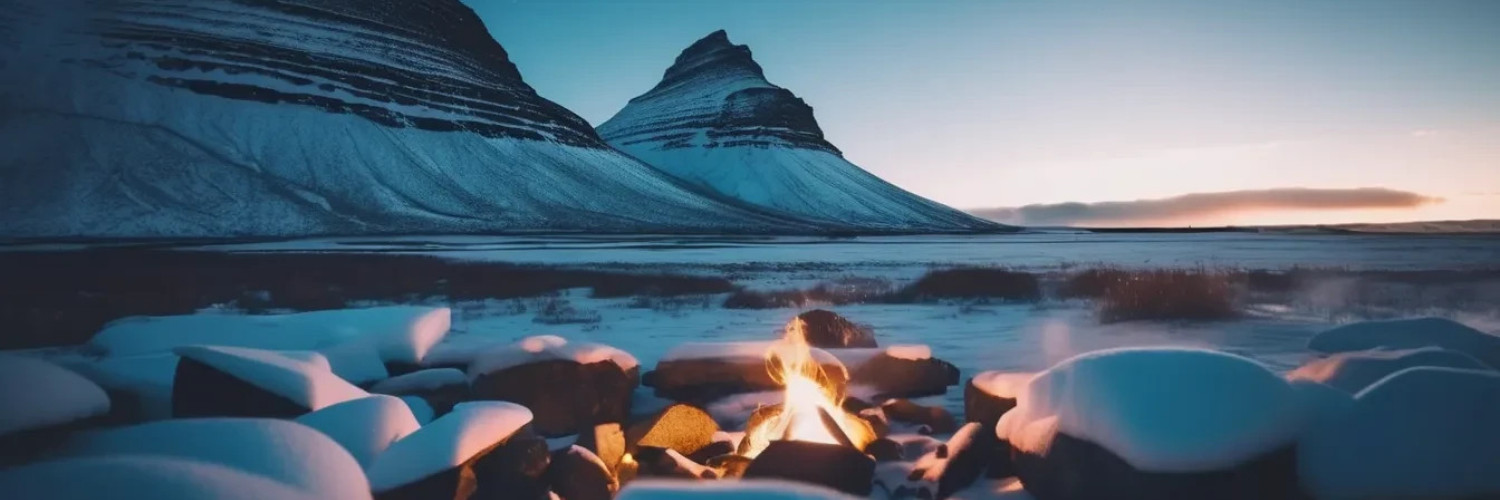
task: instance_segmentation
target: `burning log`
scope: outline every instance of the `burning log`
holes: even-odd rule
[[[791,480],[825,486],[851,495],[868,496],[871,492],[875,461],[855,448],[843,445],[791,440],[772,441],[745,469],[743,478],[771,478]]]

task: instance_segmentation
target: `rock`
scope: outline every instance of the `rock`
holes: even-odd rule
[[[643,476],[685,479],[719,479],[719,474],[716,470],[694,462],[675,450],[650,446],[639,447],[634,455],[639,464],[638,477]]]
[[[1473,370],[1492,370],[1489,366],[1464,353],[1437,347],[1425,347],[1414,349],[1380,349],[1334,353],[1326,357],[1309,361],[1285,375],[1289,381],[1308,380],[1329,386],[1352,394],[1356,394],[1390,375],[1408,368],[1426,366]]]
[[[356,459],[362,467],[370,466],[374,458],[385,451],[391,444],[418,430],[420,426],[407,403],[393,396],[381,395],[371,396],[329,406],[320,410],[299,417],[294,421],[320,431],[336,441]]]
[[[1324,353],[1333,353],[1381,349],[1414,349],[1433,346],[1466,354],[1494,369],[1500,369],[1500,336],[1491,335],[1455,321],[1444,318],[1427,317],[1390,320],[1357,322],[1333,328],[1316,335],[1308,341],[1308,349]]]
[[[854,414],[868,423],[874,436],[878,438],[886,436],[890,433],[890,423],[889,418],[883,410],[877,407],[867,408]]]
[[[951,413],[940,407],[935,407],[920,405],[905,399],[890,399],[881,405],[881,410],[888,418],[914,424],[926,425],[934,434],[946,434],[954,432],[958,429],[956,420]]]
[[[247,348],[212,346],[193,346],[174,349],[181,358],[176,366],[172,389],[172,415],[176,418],[203,417],[248,417],[293,418],[335,404],[368,396],[366,392],[333,374],[325,358],[316,354],[308,358],[294,358],[283,353]]]
[[[496,400],[516,402],[529,408],[536,416],[536,430],[546,437],[556,437],[574,434],[600,423],[623,422],[628,415],[634,384],[634,377],[614,363],[607,361],[585,364],[569,360],[548,360],[509,367],[496,371],[477,374],[470,370],[473,377],[472,396],[477,400]]]
[[[619,484],[616,480],[611,469],[602,460],[587,449],[575,445],[552,453],[546,476],[553,492],[564,500],[609,500],[619,488]]]
[[[1059,433],[1052,440],[1050,449],[1045,456],[1012,449],[1011,455],[1016,473],[1023,481],[1028,492],[1042,500],[1071,499],[1125,499],[1208,498],[1232,500],[1285,499],[1300,499],[1296,477],[1296,454],[1290,446],[1251,460],[1236,467],[1210,471],[1169,473],[1143,471],[1131,466],[1118,456],[1095,444]]]
[[[745,470],[752,461],[750,458],[736,454],[725,454],[709,458],[703,464],[716,470],[721,478],[738,478],[743,476]]]
[[[18,462],[37,454],[41,454],[74,432],[100,425],[110,418],[112,402],[105,390],[90,380],[70,370],[46,361],[20,356],[0,354],[0,398],[0,466]]]
[[[964,394],[964,409],[966,422],[977,422],[992,428],[1003,414],[1016,406],[1016,390],[1018,384],[1022,384],[1033,374],[1025,373],[1013,373],[993,371],[986,371],[971,377],[965,385]]]
[[[800,314],[795,318],[804,322],[803,334],[807,343],[813,347],[828,348],[873,348],[878,346],[873,333],[869,328],[854,324],[843,317],[831,311],[820,309],[815,309]]]
[[[898,461],[903,459],[903,446],[899,443],[888,438],[882,437],[870,443],[864,451],[869,455],[879,462],[894,461]]]
[[[653,388],[656,395],[678,401],[705,405],[735,394],[781,390],[782,386],[767,370],[766,354],[772,347],[772,342],[719,342],[715,343],[689,343],[680,345],[662,357],[653,371],[646,373],[642,379],[643,384]],[[849,378],[848,372],[838,358],[824,350],[813,348],[812,357],[821,367],[826,381],[842,394]]]
[[[925,479],[938,485],[935,498],[941,499],[947,498],[956,492],[969,486],[986,470],[996,439],[990,428],[971,422],[959,429],[945,445],[932,455],[939,461],[926,466]]]
[[[649,419],[631,425],[625,431],[625,441],[628,450],[634,450],[640,447],[651,447],[671,449],[684,455],[693,454],[713,442],[714,435],[719,429],[712,417],[702,409],[687,404],[673,404]]]
[[[547,442],[530,429],[532,414],[520,405],[504,402],[471,402],[457,405],[453,411],[391,445],[385,452],[379,455],[367,470],[371,489],[378,499],[410,499],[414,500],[483,498],[533,500],[548,499],[548,490],[544,475],[550,460]]]
[[[853,386],[863,386],[873,389],[879,397],[903,397],[908,398],[945,394],[948,386],[955,385],[959,382],[959,370],[951,363],[933,358],[897,357],[888,352],[880,352],[867,361],[852,369],[849,384]]]
[[[471,390],[468,378],[463,371],[452,368],[433,368],[414,371],[378,382],[370,388],[370,392],[398,396],[416,396],[427,402],[436,417],[445,415],[457,404],[471,399]]]
[[[735,443],[727,441],[714,441],[707,445],[692,453],[687,455],[687,457],[697,463],[708,464],[709,459],[723,455],[732,454],[736,451]]]
[[[623,457],[626,453],[626,440],[624,432],[618,423],[597,424],[590,432],[585,432],[580,434],[575,444],[588,450],[601,460],[610,471],[616,471]]]
[[[875,460],[855,449],[847,446],[799,441],[773,441],[751,462],[744,472],[744,479],[782,479],[825,486],[852,495],[864,497],[871,493],[875,464]]]

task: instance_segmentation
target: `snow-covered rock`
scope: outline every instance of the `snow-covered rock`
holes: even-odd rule
[[[486,463],[486,474],[480,477],[463,472],[492,455],[497,462],[527,456],[529,453],[510,453],[498,449],[510,445],[527,448],[533,455],[539,448],[542,464],[546,462],[548,451],[544,439],[527,439],[519,432],[532,422],[532,412],[515,403],[485,401],[459,404],[448,414],[428,424],[392,445],[375,459],[367,471],[371,489],[382,498],[430,498],[451,497],[464,487],[502,491],[513,478],[500,472],[511,469],[511,463]],[[545,499],[545,486],[537,476],[537,484],[524,486],[539,486]],[[527,498],[521,490],[512,498]],[[466,480],[478,482],[465,485]]]
[[[0,49],[0,94],[8,97],[0,133],[10,146],[0,151],[0,211],[4,236],[133,237],[216,237],[329,234],[488,232],[531,229],[611,231],[783,231],[812,227],[704,194],[606,145],[579,116],[537,95],[472,10],[457,0],[425,0],[385,3],[302,0],[250,4],[231,0],[157,0],[78,6],[72,2],[18,0],[0,20],[7,41]]]
[[[966,421],[983,423],[987,426],[993,426],[1003,414],[1015,407],[1017,395],[1036,373],[1028,372],[984,371],[971,377],[965,386],[964,395],[964,409]]]
[[[390,363],[418,364],[428,351],[445,337],[451,324],[451,310],[444,307],[386,306],[360,309],[345,309],[269,315],[197,314],[176,316],[128,318],[110,323],[89,341],[90,346],[101,349],[111,356],[126,356],[165,351],[188,345],[214,345],[288,351],[329,349],[338,352],[359,348],[342,344],[353,341],[365,341],[378,352],[381,360]]]
[[[358,462],[338,443],[316,430],[295,422],[272,419],[215,418],[211,419],[183,419],[154,422],[128,427],[88,432],[71,438],[59,452],[62,457],[112,457],[126,455],[151,455],[225,466],[286,484],[315,498],[369,498],[369,488]]]
[[[638,362],[633,356],[613,347],[584,342],[570,342],[557,336],[536,336],[524,339],[514,344],[491,349],[479,355],[469,366],[472,396],[476,399],[511,401],[524,405],[536,415],[535,428],[540,434],[550,437],[574,434],[601,422],[623,422],[629,415],[631,398],[639,380]]]
[[[1500,394],[1500,373],[1489,371],[1420,367],[1398,371],[1356,395],[1353,407],[1340,418],[1325,420],[1305,436],[1298,445],[1298,464],[1304,488],[1320,500],[1371,498],[1492,498],[1500,495]]]
[[[135,498],[163,500],[263,500],[268,499],[291,500],[365,500],[371,498],[368,491],[348,490],[346,497],[319,496],[260,475],[221,465],[157,455],[145,454],[80,457],[54,460],[0,470],[0,489],[9,499],[94,500],[109,498]]]
[[[1302,396],[1283,379],[1253,360],[1221,352],[1173,348],[1137,348],[1100,351],[1076,356],[1034,376],[1018,395],[1017,406],[999,419],[996,434],[1016,451],[1015,467],[1028,490],[1043,498],[1102,498],[1119,491],[1131,491],[1143,498],[1175,497],[1258,498],[1288,494],[1295,489],[1293,445],[1309,417]]]
[[[111,396],[111,413],[122,421],[134,422],[172,418],[172,389],[179,357],[169,351],[150,354],[118,357],[112,356],[71,364],[74,370],[103,387]]]
[[[318,349],[316,352],[326,359],[332,372],[349,382],[359,385],[372,383],[389,377],[388,371],[379,352],[371,345],[362,339],[357,339]]]
[[[862,387],[868,396],[876,399],[895,397],[917,397],[944,394],[949,386],[959,383],[959,370],[951,363],[931,357],[930,348],[924,345],[898,345],[881,349],[874,354],[855,364],[846,363],[850,371],[850,385]],[[842,359],[850,358],[845,354],[834,354]],[[835,353],[849,350],[829,349]]]
[[[344,447],[362,467],[369,467],[376,456],[383,452],[394,442],[416,431],[421,426],[408,405],[397,397],[382,395],[371,396],[335,404],[299,417],[295,421],[322,432]]]
[[[608,143],[682,180],[761,207],[797,215],[851,230],[897,231],[902,230],[949,231],[995,230],[1000,227],[900,189],[846,161],[841,152],[825,139],[809,105],[789,91],[768,82],[746,46],[732,44],[724,31],[717,31],[685,48],[655,87],[633,99],[620,112],[597,128]]]
[[[643,479],[632,482],[621,490],[617,500],[853,500],[857,498],[830,489],[798,482],[768,479],[690,482],[658,479]]]
[[[0,353],[0,395],[0,438],[22,432],[34,431],[61,426],[104,415],[110,411],[110,400],[100,386],[79,374],[46,361],[22,356]]]
[[[1490,369],[1485,364],[1464,353],[1436,347],[1426,347],[1413,349],[1376,349],[1365,351],[1338,352],[1326,357],[1313,360],[1290,372],[1285,376],[1290,380],[1309,380],[1337,388],[1352,394],[1357,393],[1389,375],[1407,368],[1425,366],[1480,370]]]
[[[1392,349],[1414,349],[1433,346],[1467,354],[1495,369],[1500,369],[1500,337],[1480,331],[1458,322],[1443,318],[1427,317],[1423,318],[1357,322],[1341,326],[1319,333],[1309,341],[1308,346],[1311,350],[1326,353],[1333,353],[1370,350],[1379,348]]]
[[[753,342],[692,342],[679,344],[663,355],[653,370],[642,377],[642,384],[653,388],[656,395],[680,401],[707,403],[735,394],[778,390],[782,387],[766,370],[767,353],[776,345],[774,341]],[[850,374],[841,361],[828,350],[810,348],[811,358],[820,365],[827,381],[840,387],[846,386]]]
[[[432,368],[409,373],[378,382],[370,388],[371,393],[376,393],[420,398],[432,412],[438,415],[446,414],[454,405],[472,398],[468,377],[464,372],[454,368]]]
[[[426,425],[436,418],[435,411],[427,401],[419,397],[413,396],[402,396],[400,399],[407,405],[417,422],[421,425]]]
[[[368,393],[333,374],[327,362],[303,361],[277,352],[246,348],[218,346],[186,346],[173,350],[180,356],[173,384],[173,415],[179,417],[210,416],[249,416],[294,417],[339,403],[368,396]]]

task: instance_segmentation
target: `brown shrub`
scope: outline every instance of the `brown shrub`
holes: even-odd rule
[[[1127,272],[1124,278],[1105,287],[1099,299],[1099,313],[1101,321],[1108,322],[1135,320],[1214,320],[1236,317],[1235,292],[1231,274],[1204,270],[1160,269]]]

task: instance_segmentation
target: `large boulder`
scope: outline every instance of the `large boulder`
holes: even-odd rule
[[[622,422],[628,417],[633,392],[639,380],[637,360],[626,352],[598,344],[567,341],[556,336],[538,336],[481,353],[468,368],[473,399],[510,401],[524,405],[536,415],[535,430],[548,438],[576,434],[599,423]]]
[[[1017,405],[996,423],[997,438],[1009,442],[1015,471],[1030,493],[1040,499],[1167,498],[1217,498],[1236,499],[1293,498],[1297,493],[1295,443],[1306,420],[1305,397],[1276,374],[1252,360],[1224,353],[1190,349],[1155,348],[1105,350],[1073,357],[1032,378],[1018,395]]]
[[[921,405],[905,399],[890,399],[880,405],[880,411],[889,419],[907,423],[926,426],[933,434],[949,434],[958,430],[958,425],[954,416],[944,408],[933,406]]]
[[[705,404],[736,394],[781,390],[781,383],[768,371],[767,354],[774,348],[775,342],[754,342],[684,343],[667,352],[652,371],[643,375],[643,384],[652,388],[658,396],[690,403]],[[847,386],[848,372],[838,358],[823,349],[813,348],[810,356],[820,365],[826,381],[841,391]]]
[[[1320,333],[1309,340],[1308,347],[1312,350],[1325,353],[1364,351],[1381,348],[1390,349],[1413,349],[1433,346],[1467,354],[1495,369],[1500,369],[1500,336],[1490,335],[1458,322],[1443,318],[1428,317],[1422,318],[1358,322],[1337,327]]]
[[[863,497],[868,496],[872,489],[875,465],[875,460],[856,449],[842,445],[790,440],[772,441],[745,469],[742,477],[746,479],[783,479],[822,486],[848,494]]]
[[[177,364],[172,389],[172,413],[175,418],[196,417],[255,417],[292,418],[342,402],[364,397],[369,394],[335,375],[326,359],[314,353],[300,359],[289,354],[250,348],[219,346],[187,346],[173,350],[181,359]]]
[[[1389,375],[1408,368],[1424,366],[1479,370],[1491,369],[1487,365],[1464,353],[1436,347],[1425,347],[1414,349],[1377,349],[1366,351],[1341,352],[1310,361],[1286,375],[1288,380],[1307,380],[1330,386],[1352,394],[1357,393]]]
[[[421,398],[437,416],[445,415],[456,404],[472,399],[468,376],[461,370],[454,368],[434,368],[414,371],[374,383],[369,392],[397,396],[411,396]]]
[[[610,468],[598,457],[588,450],[576,445],[552,453],[551,462],[547,470],[547,479],[553,493],[565,500],[610,500],[619,488],[619,484]]]
[[[719,429],[714,419],[702,409],[684,404],[674,404],[650,418],[631,425],[625,430],[625,440],[628,451],[644,446],[675,450],[684,455],[691,455],[711,444],[716,433]]]
[[[111,402],[103,389],[83,376],[51,363],[37,359],[0,353],[0,402],[0,451],[0,466],[41,452],[72,432],[89,427],[99,422],[111,410]]]
[[[813,347],[828,348],[873,348],[878,346],[873,333],[868,327],[855,324],[834,312],[821,309],[802,312],[794,319],[803,321],[802,331],[805,341]],[[789,325],[789,329],[795,327]]]
[[[949,386],[959,384],[959,371],[953,364],[932,357],[930,347],[923,345],[899,345],[876,349],[852,349],[830,350],[829,352],[843,361],[850,371],[849,385],[861,387],[876,399],[897,397],[910,398],[945,394]]]
[[[451,412],[391,445],[368,469],[369,486],[378,499],[432,499],[501,498],[527,500],[549,498],[545,474],[550,458],[546,441],[531,432],[532,412],[514,403],[484,401],[459,404]]]
[[[984,371],[970,378],[965,386],[964,395],[964,408],[966,422],[977,422],[992,428],[1002,415],[1016,406],[1016,393],[1036,374],[1027,372]]]
[[[1467,499],[1500,497],[1500,405],[1500,373],[1488,370],[1417,367],[1398,372],[1361,391],[1350,405],[1323,419],[1299,441],[1296,458],[1304,490],[1321,500],[1380,498]]]

